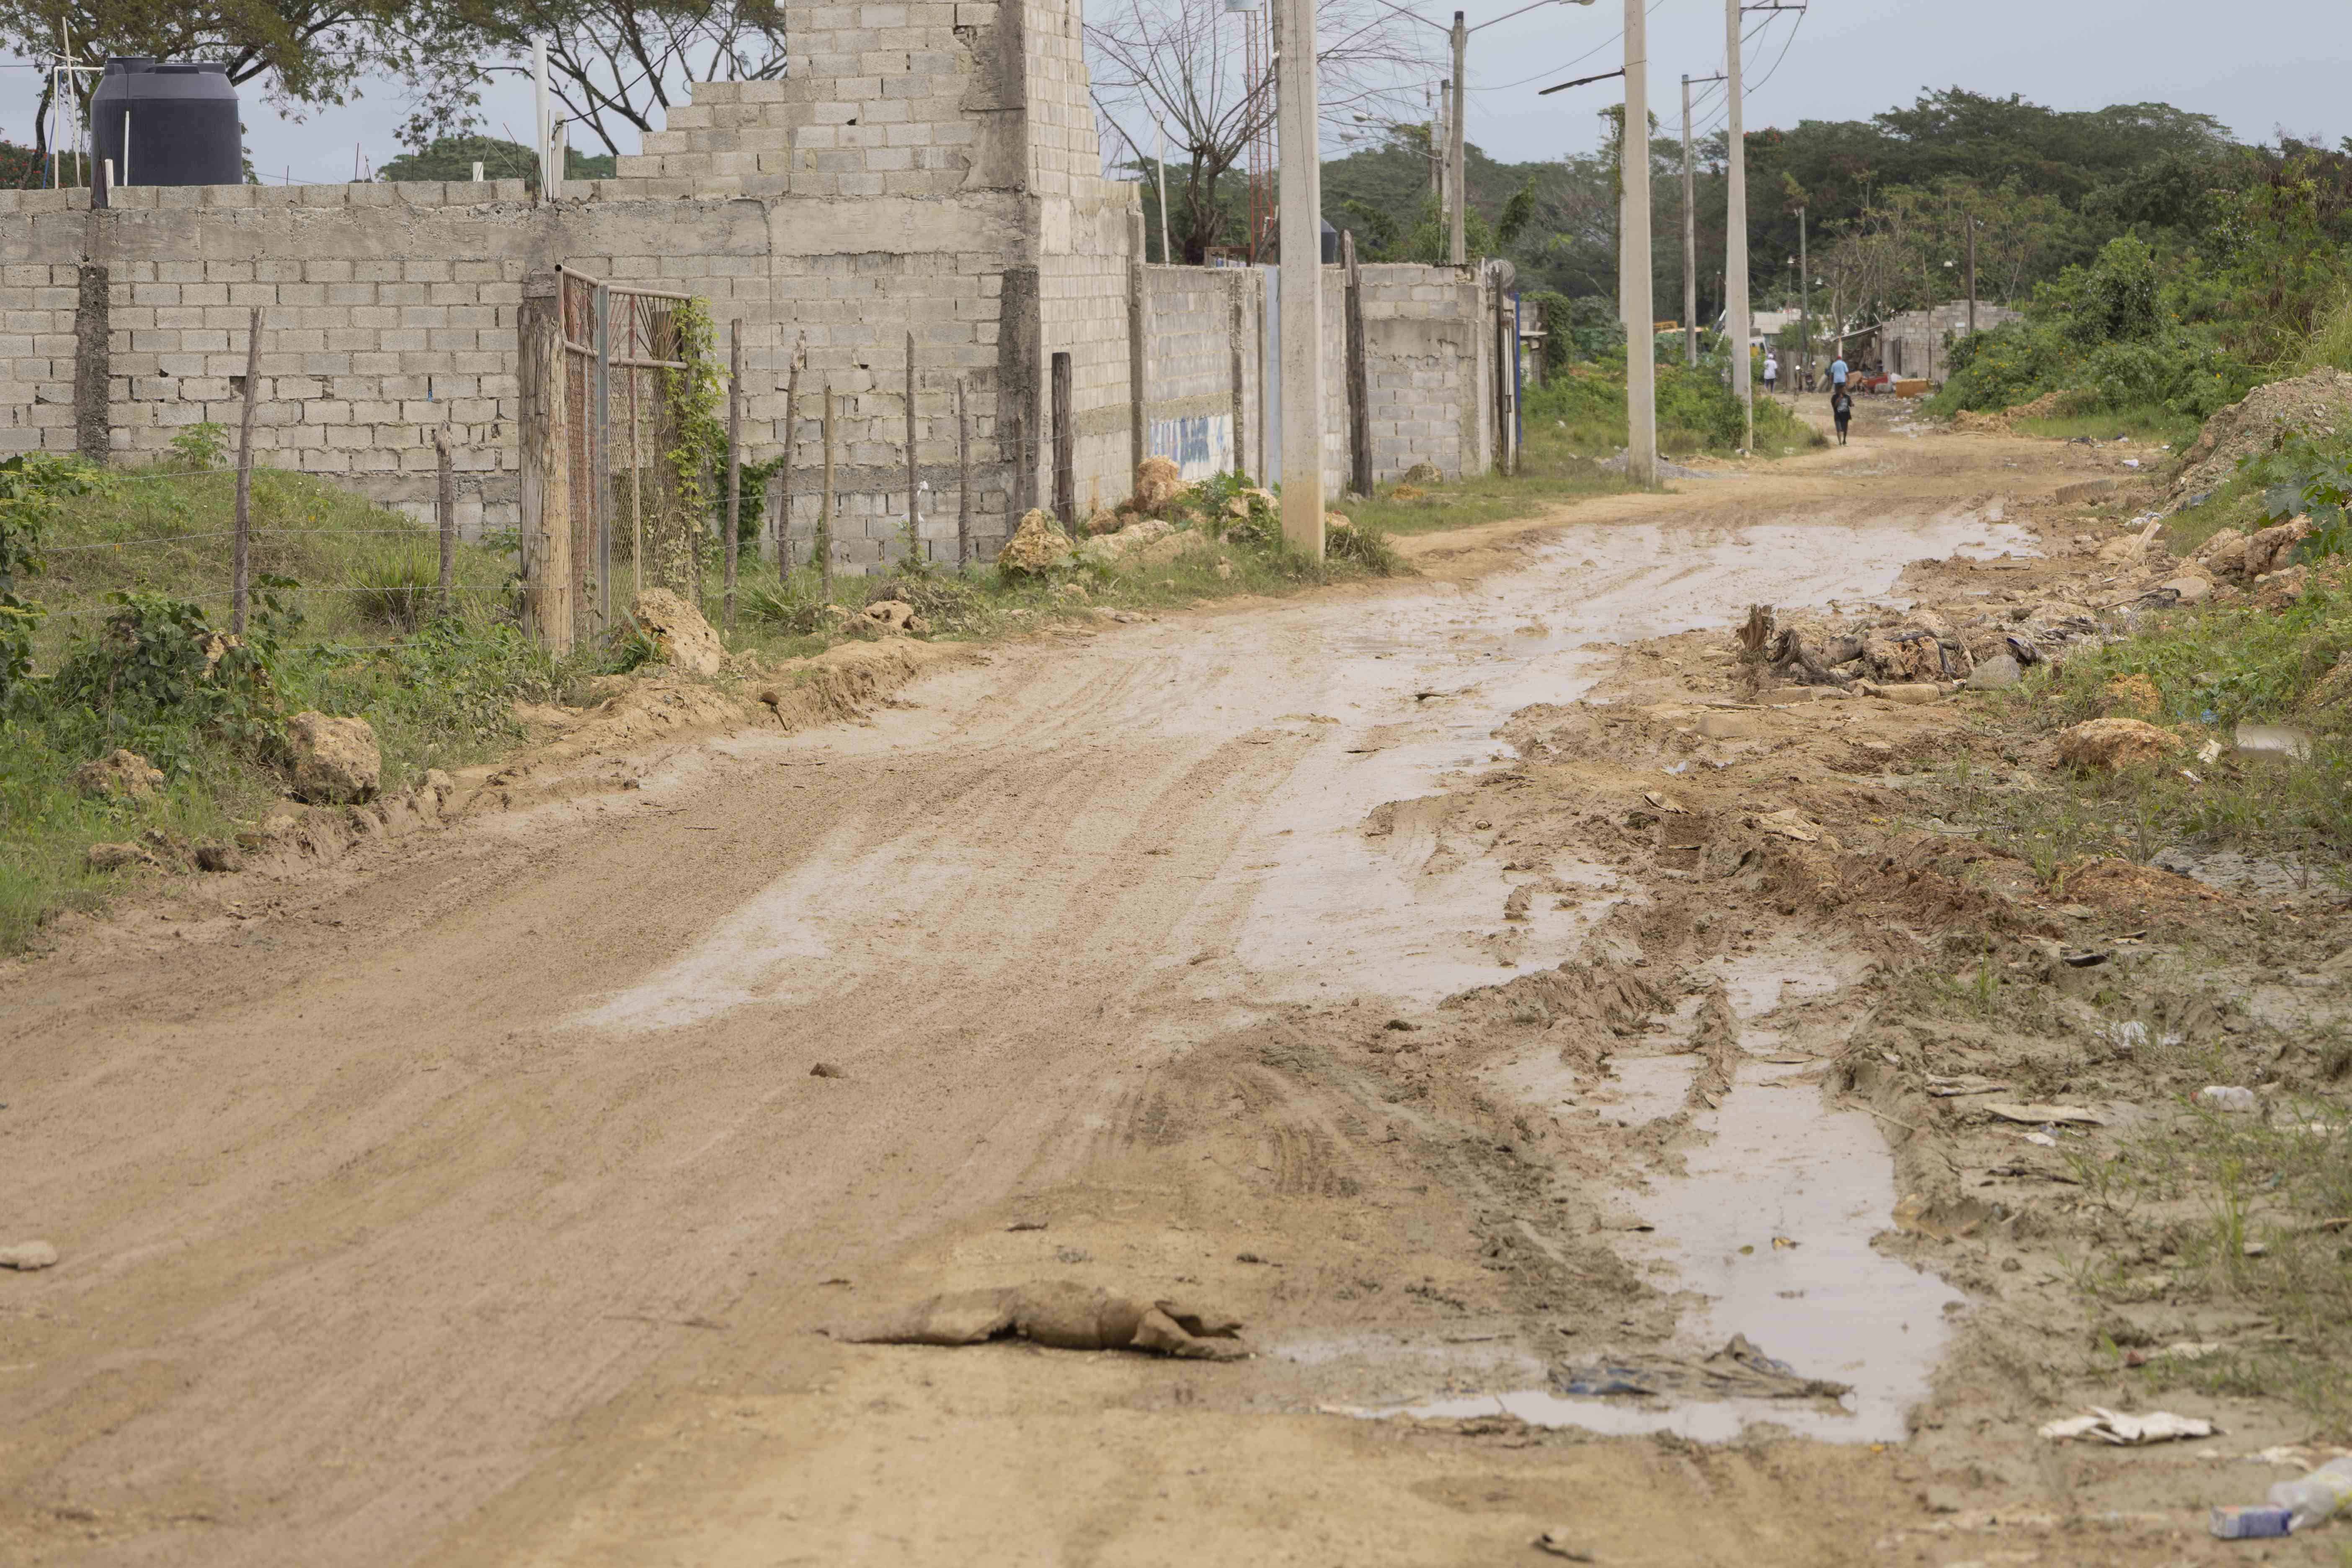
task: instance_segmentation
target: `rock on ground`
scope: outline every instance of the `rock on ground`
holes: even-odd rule
[[[1024,515],[1014,533],[997,556],[998,570],[1015,575],[1038,575],[1069,563],[1073,555],[1072,541],[1049,513],[1034,508]]]
[[[865,621],[887,633],[901,633],[920,632],[927,628],[912,605],[901,600],[887,599],[868,603],[860,613]]]
[[[152,858],[142,847],[131,843],[103,842],[91,844],[85,852],[85,864],[91,871],[107,871],[151,862]]]
[[[2059,742],[2060,761],[2071,766],[2106,771],[2164,763],[2183,746],[2179,737],[2141,720],[2110,716],[2088,721],[2062,732]]]
[[[1181,479],[1178,465],[1169,458],[1155,455],[1145,458],[1138,465],[1132,507],[1139,511],[1156,511],[1181,496],[1188,488]]]
[[[52,1267],[58,1261],[58,1255],[54,1246],[46,1240],[33,1240],[0,1248],[0,1267],[23,1271],[37,1270]]]
[[[667,590],[656,588],[641,591],[633,604],[631,612],[637,623],[654,641],[661,659],[681,672],[703,676],[717,675],[726,659],[725,647],[700,612],[678,595]]]
[[[381,786],[382,755],[373,727],[362,718],[329,716],[312,710],[296,714],[287,731],[293,759],[292,793],[299,799],[315,804],[339,804],[372,799]]]
[[[75,770],[71,779],[78,792],[86,796],[111,798],[144,798],[165,782],[165,775],[140,754],[120,747],[106,757],[84,763]]]

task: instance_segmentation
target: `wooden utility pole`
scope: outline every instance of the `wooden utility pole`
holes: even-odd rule
[[[824,384],[822,427],[823,458],[822,469],[822,489],[815,550],[820,567],[821,590],[824,601],[830,605],[834,596],[833,525],[835,508],[835,397],[828,381]]]
[[[1370,497],[1373,489],[1367,345],[1360,272],[1351,229],[1341,233],[1340,248],[1345,282],[1344,310],[1346,375],[1350,453],[1350,488],[1359,495]]]
[[[957,562],[960,570],[968,565],[971,558],[971,513],[972,480],[969,420],[966,399],[966,383],[960,377],[956,384],[956,412],[958,426],[959,494],[958,504]]]
[[[1799,210],[1801,248],[1800,253],[1801,327],[1805,384],[1809,388],[1813,384],[1814,370],[1813,341],[1810,320],[1810,289],[1811,286],[1807,224],[1807,208],[1801,205]]]
[[[1633,483],[1646,488],[1656,483],[1655,347],[1651,231],[1651,195],[1647,98],[1646,0],[1624,0],[1624,121],[1621,142],[1621,165],[1624,195],[1623,294],[1628,338],[1628,419],[1627,477]]]
[[[1741,16],[1740,0],[1725,0],[1727,22],[1727,92],[1728,109],[1726,303],[1734,391],[1743,409],[1743,455],[1753,450],[1753,371],[1749,352],[1750,327],[1748,218],[1744,150]]]
[[[453,455],[446,427],[436,428],[434,438],[436,454],[436,517],[439,548],[437,584],[440,613],[445,616],[450,614],[454,580],[454,548],[456,537],[456,496]]]
[[[569,484],[567,401],[563,395],[565,367],[557,276],[538,272],[527,278],[517,316],[520,350],[518,367],[521,571],[526,629],[552,653],[569,653],[573,640]]]
[[[788,580],[792,568],[791,526],[792,521],[793,454],[795,446],[798,397],[804,350],[804,337],[795,347],[789,369],[782,423],[782,447],[777,485],[777,552],[779,583]]]
[[[262,308],[253,307],[249,315],[248,343],[241,416],[235,499],[232,577],[231,632],[240,635],[245,631],[249,587],[252,447],[257,404],[259,353],[263,319]]]
[[[730,631],[735,624],[740,542],[740,427],[742,372],[741,318],[735,318],[730,323],[730,372],[728,414],[727,500],[723,605],[723,622]]]

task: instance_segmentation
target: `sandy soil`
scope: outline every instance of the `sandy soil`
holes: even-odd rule
[[[1970,1347],[1976,1316],[2053,1300],[2003,1289],[1999,1255],[1938,1255],[1895,1206],[1933,1185],[1887,1143],[1898,1107],[1852,1060],[1869,977],[1930,941],[1963,879],[1923,902],[1919,858],[1866,886],[1832,863],[1873,803],[1850,762],[1950,746],[1950,712],[1853,700],[1744,710],[1757,730],[1723,739],[1728,626],[1747,606],[1870,603],[1919,560],[2031,577],[2036,498],[2116,468],[2113,454],[2001,437],[1923,435],[1867,407],[1854,446],[1542,520],[1409,542],[1423,579],[1030,640],[928,667],[860,722],[686,743],[563,788],[495,790],[460,828],[362,847],[332,868],[207,879],[0,973],[0,1228],[56,1242],[60,1266],[0,1280],[0,1559],[28,1563],[1479,1563],[1545,1560],[1531,1540],[1554,1528],[1601,1563],[2202,1562],[2201,1503],[2256,1495],[2270,1473],[2202,1455],[2056,1449],[2030,1436],[2063,1389]],[[1212,1302],[1243,1320],[1253,1359],[1218,1364],[1003,1343],[960,1349],[845,1343],[831,1332],[940,1291],[1040,1280]],[[1680,1376],[1734,1334],[1852,1394],[1580,1400],[1583,1426],[1552,1426],[1561,1365]],[[2294,1434],[2233,1410],[2231,1455]]]

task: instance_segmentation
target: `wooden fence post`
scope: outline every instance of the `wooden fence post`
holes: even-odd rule
[[[1351,231],[1341,231],[1340,245],[1345,279],[1344,294],[1346,381],[1351,453],[1350,488],[1360,496],[1370,497],[1372,489],[1368,356],[1360,272]]]
[[[1075,484],[1075,439],[1071,356],[1068,353],[1055,353],[1051,359],[1051,375],[1054,510],[1065,530],[1074,531],[1076,528]]]
[[[792,569],[792,549],[790,536],[793,500],[793,459],[795,444],[798,399],[805,339],[803,335],[794,349],[789,370],[782,425],[782,451],[779,466],[777,487],[777,531],[778,577],[780,584],[788,579]]]
[[[971,557],[971,532],[972,474],[965,382],[960,378],[956,384],[956,409],[958,426],[959,491],[958,511],[957,562],[960,571],[969,563]]]
[[[450,614],[454,578],[454,549],[456,535],[456,495],[453,456],[446,427],[436,428],[435,444],[436,454],[436,518],[439,551],[437,582],[440,614]]]
[[[725,551],[724,623],[730,631],[734,626],[740,536],[740,452],[742,358],[740,317],[730,322],[730,374],[728,419],[727,489],[727,535]]]
[[[249,585],[250,557],[249,547],[253,434],[257,403],[259,353],[263,319],[262,308],[254,306],[250,310],[245,384],[241,417],[235,496],[231,633],[241,635],[246,627]]]
[[[823,484],[815,550],[820,567],[823,601],[830,605],[834,596],[833,527],[835,506],[835,396],[827,380],[824,387],[823,439]]]
[[[907,355],[905,400],[908,514],[904,564],[910,568],[922,564],[923,552],[919,531],[919,482],[917,452],[917,386],[915,334],[910,331],[906,335]]]
[[[1148,276],[1144,265],[1143,222],[1139,209],[1129,213],[1132,252],[1129,270],[1128,321],[1129,341],[1129,373],[1130,401],[1129,473],[1131,479],[1146,458],[1152,455],[1150,448],[1148,394],[1150,371],[1147,308]]]
[[[518,384],[522,576],[525,629],[553,653],[569,653],[573,631],[568,490],[568,440],[562,324],[556,275],[537,272],[527,278],[518,312]]]

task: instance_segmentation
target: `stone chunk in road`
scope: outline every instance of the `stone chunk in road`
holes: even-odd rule
[[[373,797],[380,786],[382,768],[381,752],[373,728],[363,718],[330,716],[313,710],[298,713],[289,724],[288,738],[293,759],[292,794],[311,804],[339,804],[361,802]]]

